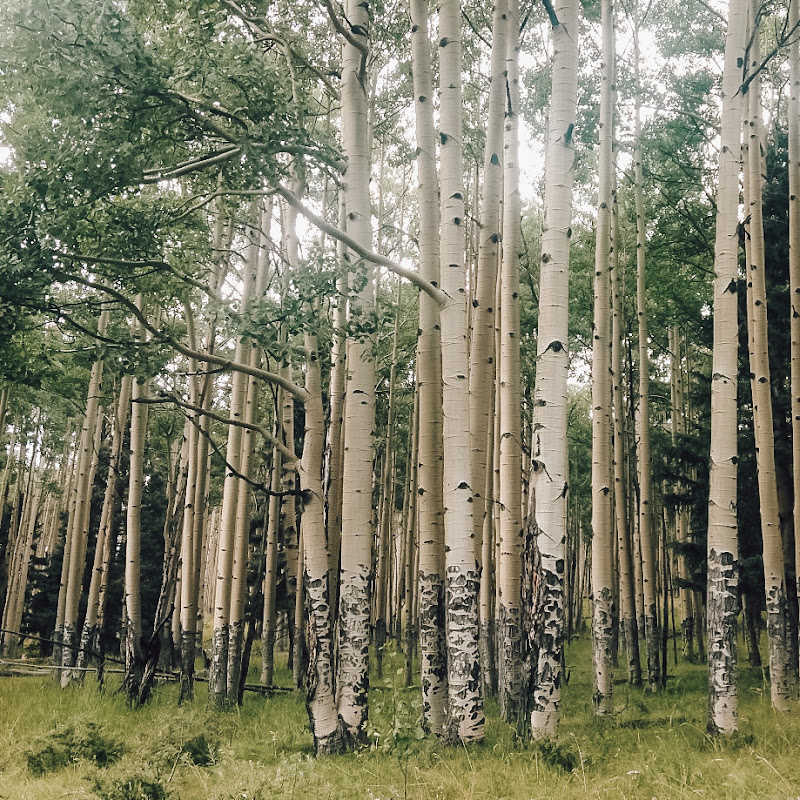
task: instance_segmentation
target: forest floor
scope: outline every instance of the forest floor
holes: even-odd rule
[[[90,675],[84,687],[61,691],[50,678],[0,677],[0,799],[91,798],[105,800],[322,800],[340,798],[371,800],[440,800],[568,798],[800,798],[800,715],[797,708],[777,718],[770,708],[768,688],[761,670],[745,667],[740,672],[740,733],[733,741],[719,742],[706,735],[706,666],[671,662],[667,689],[655,695],[629,689],[621,680],[615,687],[616,715],[600,722],[591,713],[591,645],[586,637],[573,643],[566,652],[570,681],[563,694],[563,719],[558,744],[545,746],[519,741],[511,728],[498,718],[496,703],[489,702],[486,740],[477,746],[447,747],[432,739],[418,739],[419,689],[402,689],[401,657],[390,656],[383,681],[374,680],[370,698],[370,747],[354,755],[314,759],[303,698],[297,693],[277,693],[269,699],[247,692],[242,709],[224,714],[207,711],[205,686],[200,684],[194,704],[177,707],[175,684],[159,686],[151,703],[139,711],[130,711],[110,678],[102,694]],[[71,741],[74,760],[59,766],[65,742]],[[290,674],[281,669],[275,683],[290,685]],[[258,664],[254,664],[250,679],[257,681]]]

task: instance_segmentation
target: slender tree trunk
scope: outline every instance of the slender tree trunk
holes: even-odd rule
[[[613,712],[613,680],[611,642],[613,633],[614,604],[613,593],[613,547],[611,495],[610,453],[611,433],[610,348],[611,321],[609,272],[611,240],[612,174],[613,165],[612,138],[613,127],[612,84],[614,71],[613,34],[613,6],[611,0],[601,0],[601,16],[603,49],[599,132],[599,206],[597,214],[595,256],[592,385],[592,555],[591,593],[593,605],[593,655],[595,691],[593,698],[596,713],[604,716]]]
[[[108,472],[87,602],[87,611],[81,635],[77,666],[81,668],[85,667],[90,653],[96,645],[101,589],[104,571],[110,558],[113,515],[117,497],[117,484],[121,451],[131,403],[131,376],[123,376],[121,380],[116,411],[113,421],[112,441]],[[82,680],[82,673],[78,673],[77,678]]]
[[[271,687],[274,680],[274,651],[276,628],[277,551],[277,538],[281,499],[279,495],[281,486],[282,460],[280,450],[273,446],[268,521],[265,559],[264,604],[262,630],[262,666],[261,683],[267,687]]]
[[[345,745],[344,723],[337,713],[335,693],[335,675],[333,661],[333,623],[330,604],[329,565],[323,515],[323,495],[321,479],[324,442],[324,422],[321,392],[321,381],[316,337],[306,332],[305,337],[306,361],[306,404],[304,449],[299,472],[304,505],[301,521],[304,550],[304,567],[309,621],[307,706],[316,754],[341,752]]]
[[[545,180],[545,222],[542,245],[535,396],[534,439],[532,459],[536,541],[541,558],[541,579],[544,584],[540,608],[540,642],[533,686],[531,727],[534,738],[554,736],[559,725],[564,625],[564,547],[568,473],[566,423],[567,419],[568,269],[571,222],[574,146],[573,135],[576,117],[577,76],[578,5],[576,0],[559,0],[553,5],[551,38],[554,55]]]
[[[136,401],[147,394],[145,378],[134,376],[132,384],[132,402],[130,431],[129,481],[127,507],[124,594],[125,616],[125,670],[124,687],[130,703],[135,703],[142,680],[144,665],[143,636],[141,612],[140,556],[141,550],[141,506],[144,477],[145,446],[148,415],[148,405]],[[141,323],[136,325],[135,334],[139,339],[145,338]],[[138,309],[142,309],[142,298],[139,294],[136,302]]]
[[[445,732],[446,740],[466,742],[480,740],[484,734],[484,717],[478,641],[478,609],[479,573],[472,515],[468,394],[467,389],[466,311],[463,225],[464,215],[461,70],[462,64],[460,0],[445,0],[440,6],[439,18],[440,76],[441,246],[440,261],[441,285],[448,298],[441,308],[444,470],[443,486],[445,540],[448,682],[448,716]]]
[[[343,471],[341,565],[339,601],[338,673],[337,678],[338,710],[347,738],[355,744],[364,741],[368,710],[369,666],[369,583],[373,534],[371,476],[375,408],[375,366],[368,337],[348,338]],[[347,164],[344,180],[348,223],[347,232],[361,245],[370,247],[372,239],[369,186],[370,164],[367,91],[364,67],[369,46],[370,15],[367,6],[359,0],[346,0],[346,17],[350,25],[351,39],[343,44],[342,67],[342,137]],[[368,319],[375,303],[371,264],[364,263],[366,279],[358,296],[351,298],[351,318]]]
[[[442,479],[442,379],[439,307],[426,293],[419,295],[419,332],[417,350],[417,369],[419,404],[418,502],[419,524],[419,567],[417,591],[423,726],[429,732],[440,733],[444,727],[447,693],[447,659],[445,643],[444,586],[444,545]],[[420,258],[420,273],[429,281],[439,282],[440,261],[438,183],[435,158],[434,104],[427,4],[424,0],[410,0],[412,52],[416,124]]]
[[[639,402],[637,418],[637,430],[639,442],[639,542],[641,553],[643,598],[643,615],[647,660],[648,685],[650,690],[655,691],[660,684],[659,647],[656,583],[656,557],[652,527],[650,423],[649,416],[649,361],[646,280],[646,225],[644,215],[643,186],[641,159],[641,125],[640,121],[641,93],[639,73],[639,19],[634,24],[634,59],[636,90],[636,99],[634,123],[635,148],[634,153],[634,187],[637,241],[636,247],[639,391]]]
[[[788,712],[791,680],[792,647],[789,638],[788,601],[786,589],[776,481],[770,370],[768,352],[768,335],[762,192],[761,97],[760,76],[754,75],[747,94],[749,101],[749,139],[746,169],[748,173],[750,254],[747,266],[747,283],[748,321],[752,323],[752,334],[750,338],[750,366],[758,484],[759,494],[769,653],[771,697],[773,709]],[[755,16],[756,6],[751,0],[749,17],[755,30],[749,53],[751,69],[760,69],[759,29]]]
[[[473,517],[475,541],[481,543],[486,510],[487,434],[490,423],[490,409],[494,375],[495,288],[500,250],[500,207],[503,190],[503,117],[506,98],[506,38],[508,31],[508,0],[496,0],[493,13],[490,77],[483,169],[483,201],[480,208],[480,223],[477,227],[478,243],[477,277],[474,297],[470,298],[472,335],[470,340],[469,393],[470,433],[472,459]],[[476,177],[475,196],[477,201],[478,189]]]
[[[721,139],[716,219],[714,299],[714,335],[711,394],[710,483],[709,490],[707,624],[709,663],[709,731],[716,733],[732,733],[737,729],[736,620],[738,609],[738,552],[736,502],[737,492],[737,407],[738,338],[736,283],[738,268],[738,178],[741,154],[740,138],[743,101],[739,90],[744,60],[746,4],[743,0],[730,0],[723,69]]]
[[[499,631],[503,665],[499,699],[501,712],[504,718],[521,729],[525,727],[521,653],[521,568],[522,564],[521,431],[519,263],[521,205],[519,191],[519,126],[520,100],[518,59],[519,45],[519,0],[508,2],[506,53],[507,101],[504,131],[503,238],[501,280],[500,426],[500,561],[498,565],[500,588]],[[480,431],[485,436],[485,427]]]

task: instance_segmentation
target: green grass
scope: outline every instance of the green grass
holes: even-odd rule
[[[478,746],[448,748],[433,740],[417,739],[418,691],[391,687],[402,681],[399,656],[388,657],[384,689],[371,691],[371,748],[352,755],[314,760],[302,697],[283,693],[267,699],[248,692],[242,710],[218,714],[206,710],[203,684],[193,705],[177,708],[175,685],[160,686],[149,706],[132,712],[111,684],[100,694],[90,676],[83,687],[63,691],[47,678],[0,678],[0,799],[98,798],[112,800],[149,800],[142,787],[159,783],[172,800],[236,800],[358,798],[377,800],[431,798],[435,800],[568,798],[797,798],[800,794],[800,718],[796,711],[777,717],[771,710],[761,670],[741,669],[740,736],[729,742],[716,741],[705,735],[705,667],[680,663],[664,692],[652,696],[619,683],[615,686],[617,715],[600,722],[592,716],[589,642],[583,639],[571,645],[566,659],[571,676],[563,695],[563,719],[557,751],[518,741],[510,727],[499,720],[495,703],[488,703],[487,739]],[[107,736],[125,746],[120,759],[104,768],[84,759],[36,778],[27,768],[27,755],[58,726],[83,730],[92,722]],[[196,765],[186,744],[202,735],[209,746],[212,764]],[[275,682],[288,686],[291,676],[281,668]],[[559,767],[565,756],[577,765],[571,772]],[[257,680],[256,664],[250,677]]]

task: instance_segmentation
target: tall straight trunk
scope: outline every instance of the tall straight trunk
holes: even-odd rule
[[[236,525],[240,479],[242,434],[243,428],[237,424],[229,424],[226,451],[226,467],[224,483],[220,529],[217,547],[217,565],[214,592],[213,646],[211,672],[209,678],[209,699],[215,707],[221,708],[226,705],[228,690],[229,629],[231,605],[231,593]],[[229,417],[237,422],[243,418],[249,376],[237,370],[231,377],[231,393]],[[236,344],[235,361],[240,363],[249,360],[251,347],[241,336]],[[253,280],[252,270],[246,269],[241,306],[246,307],[249,301]]]
[[[306,701],[316,754],[341,752],[345,744],[344,720],[340,720],[337,710],[335,694],[335,674],[333,660],[333,622],[330,604],[329,581],[329,566],[323,513],[322,466],[324,443],[324,421],[322,405],[320,369],[316,337],[307,332],[304,337],[306,356],[306,377],[305,432],[303,454],[299,470],[300,483],[305,501],[301,521],[304,549],[304,571],[308,596],[309,631],[308,654],[309,659],[307,695]]]
[[[738,269],[738,181],[741,153],[741,126],[743,99],[739,90],[743,68],[746,19],[746,0],[730,0],[722,85],[721,143],[716,214],[714,301],[714,330],[711,390],[711,419],[708,540],[707,630],[709,669],[709,731],[716,733],[732,733],[737,729],[736,622],[738,608],[737,475],[737,404],[738,336],[736,284]]]
[[[250,524],[250,485],[241,478],[238,482],[234,538],[234,555],[231,577],[231,593],[229,619],[227,683],[227,702],[231,705],[239,704],[239,689],[243,658],[245,612],[248,589],[247,582]],[[260,256],[258,227],[260,220],[257,203],[253,203],[252,210],[253,230],[248,234],[253,242],[250,246],[246,268],[250,271],[246,282],[253,287],[256,300],[261,300],[266,282]],[[246,425],[253,425],[256,421],[260,383],[253,375],[246,378],[243,418]],[[255,432],[249,428],[242,430],[239,469],[244,476],[250,475]],[[254,343],[249,346],[248,363],[251,368],[259,367],[262,357],[261,350]]]
[[[496,508],[494,488],[494,466],[496,406],[495,384],[497,376],[493,373],[492,378],[489,424],[487,428],[485,495],[486,508],[481,541],[482,554],[481,565],[481,580],[479,593],[480,639],[480,651],[485,695],[490,696],[496,694],[497,680],[495,637],[495,622],[494,581],[496,565],[495,560],[495,526]]]
[[[481,542],[486,510],[487,431],[490,423],[490,408],[494,374],[495,289],[500,248],[500,206],[503,189],[503,118],[506,95],[506,40],[508,25],[508,0],[496,0],[493,13],[490,77],[483,169],[483,199],[480,209],[480,224],[476,226],[478,233],[478,257],[475,293],[468,308],[472,308],[469,375],[469,397],[470,433],[472,460],[473,518],[475,541]],[[477,179],[474,193],[477,199]]]
[[[400,312],[400,292],[398,284],[394,324],[390,368],[386,431],[384,440],[382,501],[378,540],[378,561],[376,575],[376,588],[375,642],[377,677],[383,678],[383,657],[387,632],[387,609],[388,603],[387,588],[390,563],[392,518],[393,513],[392,496],[392,487],[394,478],[392,452],[393,448],[392,436],[394,419],[395,383],[397,364],[397,348]]]
[[[750,338],[750,366],[760,514],[763,548],[762,555],[766,596],[767,630],[769,650],[771,699],[774,710],[788,711],[791,679],[792,646],[789,639],[788,608],[776,481],[770,370],[768,352],[768,332],[762,192],[761,78],[756,73],[747,92],[749,111],[747,165],[749,198],[750,238],[747,283],[748,322],[752,322],[752,334]],[[760,69],[759,31],[755,16],[755,5],[751,0],[749,16],[755,30],[749,53],[749,69]]]
[[[100,608],[100,599],[102,582],[105,566],[110,558],[113,518],[117,495],[117,486],[121,451],[131,403],[131,376],[123,376],[120,383],[116,412],[113,419],[112,439],[107,478],[96,545],[88,597],[86,614],[80,640],[80,647],[77,665],[85,668],[90,652],[94,649],[97,636],[97,625]]]
[[[416,578],[414,567],[418,545],[418,480],[419,408],[419,394],[415,392],[413,412],[411,421],[412,431],[411,447],[407,461],[408,475],[406,501],[407,509],[405,535],[406,539],[404,582],[404,599],[402,611],[401,629],[405,636],[405,686],[411,686],[413,679],[413,663],[417,637],[417,621],[414,611],[414,602]]]
[[[501,713],[506,720],[522,728],[525,706],[522,684],[521,636],[521,572],[522,562],[521,435],[519,256],[521,236],[521,208],[519,188],[519,126],[520,100],[518,59],[519,47],[519,0],[510,0],[508,4],[506,49],[507,101],[504,130],[503,189],[503,238],[501,280],[500,425],[500,560],[498,566],[500,589],[499,629],[498,634],[501,640],[502,674],[499,697]],[[485,440],[485,425],[481,432]]]
[[[375,412],[375,365],[368,337],[348,338],[343,471],[341,565],[339,599],[338,673],[337,677],[338,711],[347,737],[351,742],[360,743],[365,739],[368,709],[369,668],[369,584],[373,535],[372,492],[373,435]],[[346,16],[352,33],[342,48],[342,137],[347,163],[344,179],[348,234],[362,246],[371,247],[372,237],[369,186],[370,164],[367,91],[364,67],[369,46],[370,13],[367,5],[357,0],[346,0]],[[374,305],[374,290],[371,264],[364,263],[365,280],[359,294],[351,298],[350,317],[368,319]]]
[[[125,625],[125,673],[124,684],[130,703],[136,702],[144,668],[143,636],[141,612],[141,506],[144,477],[145,446],[148,417],[148,405],[136,401],[147,394],[147,379],[137,375],[133,378],[131,395],[129,477],[127,508],[124,587]],[[144,340],[144,332],[140,322],[135,327],[135,337]],[[136,301],[137,307],[142,308],[142,298],[140,294]]]
[[[262,666],[261,683],[267,687],[272,686],[274,678],[274,650],[276,627],[277,551],[278,522],[281,502],[280,494],[282,473],[282,464],[281,453],[277,446],[273,446],[268,521],[265,554],[264,602],[262,629]]]
[[[559,724],[564,622],[563,602],[565,521],[568,477],[566,424],[567,420],[568,269],[571,222],[574,146],[573,135],[576,117],[577,75],[578,3],[574,0],[560,0],[554,4],[551,17],[553,56],[552,86],[546,159],[545,190],[545,226],[543,232],[539,297],[540,303],[537,344],[537,365],[534,405],[534,439],[532,459],[536,538],[541,560],[542,597],[541,602],[541,640],[533,685],[531,727],[534,738],[554,736]]]
[[[690,661],[694,661],[694,629],[693,592],[687,585],[689,577],[686,553],[679,550],[677,557],[677,565],[679,581],[680,623],[684,654]],[[672,374],[674,385],[674,400],[672,412],[673,420],[673,446],[679,443],[678,437],[687,434],[684,410],[684,395],[682,359],[682,336],[678,327],[674,325],[671,330],[672,338]],[[679,547],[684,546],[688,543],[688,509],[680,505],[676,510],[676,537]]]
[[[643,184],[641,160],[641,93],[639,73],[639,19],[634,24],[634,61],[636,88],[636,98],[634,118],[634,190],[637,241],[636,248],[639,392],[639,401],[637,417],[637,430],[639,442],[638,472],[639,484],[639,541],[642,571],[644,633],[647,653],[648,686],[652,692],[658,688],[660,680],[658,623],[656,585],[656,557],[652,527],[650,422],[649,417],[649,362],[646,281],[646,225],[644,215]]]
[[[628,485],[626,471],[626,433],[623,391],[622,352],[623,307],[619,269],[619,248],[617,198],[614,193],[614,226],[613,267],[611,271],[612,306],[612,351],[611,356],[614,439],[614,491],[615,521],[619,555],[619,573],[622,623],[625,641],[629,684],[640,687],[642,681],[636,604],[634,558],[628,512]]]
[[[341,271],[338,277],[333,320],[333,337],[331,353],[330,387],[329,391],[330,405],[330,422],[327,433],[325,490],[326,494],[326,527],[329,557],[330,588],[332,609],[338,607],[339,560],[340,555],[342,502],[342,440],[344,415],[346,352],[345,327],[347,322],[346,301],[348,290],[348,277],[346,269],[343,242],[337,241],[336,249],[338,266]],[[343,192],[339,194],[339,226],[343,231],[348,226]]]
[[[460,0],[446,0],[441,3],[439,16],[440,78],[441,247],[440,258],[441,287],[448,297],[440,310],[443,396],[443,448],[444,462],[443,487],[445,541],[448,691],[448,716],[444,737],[451,741],[469,742],[482,739],[484,734],[484,716],[478,640],[478,610],[479,574],[472,511],[467,371],[468,367],[463,225],[464,215],[461,70],[462,64]]]
[[[102,390],[103,360],[99,358],[92,366],[83,427],[81,433],[81,447],[73,528],[70,545],[69,568],[64,610],[62,666],[69,667],[74,666],[78,649],[78,615],[88,540],[92,484],[92,463],[100,443],[100,434],[98,430],[99,402]],[[103,311],[98,321],[98,335],[104,335],[109,319],[109,312]],[[72,677],[69,671],[62,674],[62,685],[66,685]]]
[[[423,726],[428,732],[441,733],[444,724],[447,694],[447,660],[445,644],[444,587],[444,542],[442,480],[442,377],[439,307],[426,293],[419,295],[419,331],[417,347],[417,372],[419,404],[418,501],[419,527],[419,567],[417,591]],[[439,283],[440,257],[438,183],[435,158],[436,151],[433,111],[433,90],[427,2],[423,0],[410,0],[412,53],[416,124],[420,259],[420,274],[429,281]]]
[[[790,336],[791,374],[792,460],[793,470],[793,518],[795,538],[795,566],[796,582],[795,591],[800,603],[800,40],[795,36],[789,48],[790,70],[790,90],[788,120],[789,225]],[[791,0],[789,26],[793,28],[800,22],[799,0]]]
[[[595,253],[592,385],[592,572],[591,580],[594,684],[593,701],[597,715],[607,715],[613,712],[612,646],[614,610],[612,509],[611,504],[611,394],[609,382],[610,372],[610,287],[609,276],[611,237],[612,177],[613,162],[612,143],[613,122],[612,83],[614,71],[613,34],[613,5],[611,0],[601,0],[602,49],[601,88],[599,130],[599,182]]]

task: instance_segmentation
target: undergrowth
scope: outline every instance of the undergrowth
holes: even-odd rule
[[[84,686],[60,689],[51,679],[0,678],[0,797],[12,800],[42,800],[57,797],[93,798],[97,800],[197,800],[344,799],[385,800],[530,800],[534,798],[715,798],[797,798],[800,794],[800,760],[796,756],[800,725],[797,708],[779,717],[770,709],[768,686],[760,669],[740,670],[740,735],[722,740],[706,734],[706,666],[671,661],[667,688],[655,695],[626,685],[621,668],[614,689],[615,714],[603,720],[593,715],[590,644],[587,638],[573,643],[566,654],[571,678],[562,695],[562,723],[557,740],[537,743],[521,740],[514,729],[500,720],[495,702],[488,700],[486,738],[481,744],[451,748],[421,734],[419,689],[402,687],[402,656],[391,650],[385,661],[385,678],[371,681],[369,746],[354,755],[314,759],[303,697],[283,691],[267,698],[248,692],[242,709],[218,714],[207,709],[205,686],[198,684],[195,702],[177,706],[177,686],[161,685],[146,708],[131,712],[109,675],[105,693],[88,678]],[[291,686],[290,673],[282,665],[275,683]],[[259,666],[255,657],[250,680],[257,683]]]

